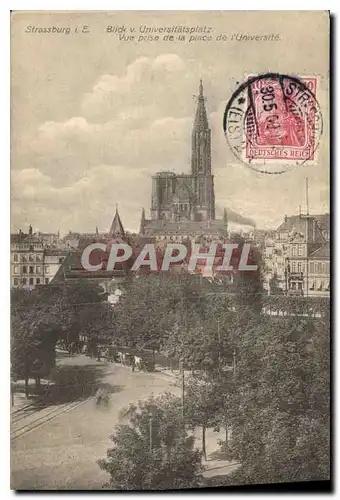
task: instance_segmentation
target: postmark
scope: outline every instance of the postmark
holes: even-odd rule
[[[224,115],[223,124],[224,131],[228,144],[234,155],[244,163],[260,172],[271,174],[278,174],[309,162],[314,162],[322,133],[323,125],[321,109],[316,98],[317,77],[298,77],[274,73],[268,73],[261,75],[248,77],[244,83],[236,90],[227,104]]]

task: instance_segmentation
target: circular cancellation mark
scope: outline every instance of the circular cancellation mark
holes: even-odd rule
[[[305,77],[301,78],[275,73],[268,73],[256,76],[251,76],[236,90],[227,104],[224,115],[223,122],[224,133],[230,148],[236,157],[248,166],[260,172],[270,174],[280,174],[292,168],[314,160],[323,130],[323,122],[320,107],[315,97],[317,82],[317,77]]]

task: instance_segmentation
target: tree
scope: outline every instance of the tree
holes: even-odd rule
[[[187,435],[181,420],[180,405],[180,399],[170,394],[166,394],[156,398],[151,397],[146,401],[141,401],[137,405],[131,405],[124,413],[124,417],[129,419],[129,423],[116,426],[116,433],[110,437],[114,446],[108,450],[106,459],[99,460],[98,465],[110,475],[110,480],[106,487],[112,489],[147,490],[189,488],[200,486],[202,479],[201,453],[194,446],[194,438]]]
[[[47,318],[42,316],[42,311],[31,313],[27,313],[25,318],[17,314],[12,317],[11,367],[11,372],[14,380],[21,378],[25,379],[25,392],[28,397],[28,384],[29,378],[35,378],[36,384],[36,388],[39,389],[41,377],[47,376],[51,370],[55,365],[55,347],[58,337],[59,329],[55,323],[46,321]]]
[[[215,379],[208,377],[202,374],[189,378],[186,383],[185,390],[185,404],[184,408],[185,420],[191,428],[201,427],[202,431],[202,452],[205,460],[207,460],[206,447],[206,429],[210,427],[214,427],[218,426],[220,412],[223,408],[223,398],[222,394],[218,389],[218,384]]]
[[[16,289],[12,291],[11,304],[11,371],[14,379],[24,377],[26,394],[28,396],[28,384],[29,378],[35,378],[37,388],[39,388],[41,377],[47,376],[55,365],[55,347],[57,340],[63,338],[68,344],[77,340],[81,331],[98,342],[101,337],[111,338],[112,319],[108,312],[108,305],[100,294],[102,290],[97,285],[69,284],[64,285],[39,287],[33,290]]]
[[[232,423],[232,456],[242,464],[242,471],[237,472],[238,480],[249,483],[260,482],[300,481],[329,478],[329,361],[328,326],[326,318],[319,321],[298,317],[291,317],[276,319],[262,316],[260,324],[245,332],[239,339],[239,356],[237,366],[236,390],[233,400],[231,419]]]
[[[234,302],[236,310],[238,313],[246,318],[255,314],[259,315],[262,311],[263,279],[263,275],[264,265],[261,252],[258,248],[254,246],[250,248],[247,264],[257,266],[257,270],[251,271],[247,270],[243,271],[237,271],[234,275],[234,284],[235,298]],[[245,240],[242,238],[238,238],[235,242],[239,244],[240,248],[245,244]]]

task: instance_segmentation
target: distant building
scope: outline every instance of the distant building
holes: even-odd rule
[[[33,288],[37,285],[48,284],[52,280],[68,252],[53,248],[45,248],[46,240],[42,239],[38,232],[33,234],[32,226],[30,226],[28,234],[24,233],[20,230],[18,234],[11,234],[11,287],[24,287]]]
[[[42,241],[44,247],[47,248],[52,247],[59,248],[62,243],[60,238],[60,234],[59,231],[56,233],[45,233],[38,231],[34,234]]]
[[[56,284],[65,282],[82,283],[95,283],[101,286],[105,292],[109,296],[114,293],[117,288],[117,284],[124,280],[128,274],[129,268],[128,263],[116,263],[114,270],[110,271],[105,270],[109,254],[111,243],[121,243],[128,240],[117,208],[111,225],[108,233],[100,234],[97,229],[95,233],[68,233],[69,241],[73,238],[74,249],[66,256],[51,283]],[[107,244],[107,250],[104,254],[101,250],[95,250],[91,253],[90,260],[92,265],[98,264],[103,262],[103,269],[96,271],[88,271],[82,266],[81,257],[84,249],[95,242]]]
[[[53,279],[59,269],[67,256],[69,252],[64,250],[56,249],[50,248],[52,249],[44,249],[44,284],[49,284]]]
[[[329,264],[329,250],[330,226],[329,214],[321,215],[305,215],[301,214],[289,217],[285,216],[284,222],[279,226],[274,237],[265,241],[265,255],[266,267],[269,277],[276,276],[282,289],[288,294],[309,295],[329,295],[329,281],[330,277]]]
[[[330,246],[328,242],[315,251],[310,254],[309,259],[308,284],[309,282],[309,295],[329,295],[330,291]]]
[[[200,81],[199,92],[197,99],[197,106],[192,133],[191,168],[191,173],[178,175],[173,172],[163,171],[152,177],[151,218],[147,219],[143,208],[140,229],[140,234],[160,240],[165,239],[175,241],[182,241],[182,239],[195,239],[203,236],[212,239],[228,236],[228,224],[226,212],[223,219],[217,220],[215,216],[215,205],[214,178],[211,167],[211,132],[208,122],[202,81]]]
[[[44,249],[42,241],[37,236],[33,234],[32,226],[30,226],[28,234],[23,233],[20,229],[19,234],[11,234],[11,287],[33,287],[44,283]]]

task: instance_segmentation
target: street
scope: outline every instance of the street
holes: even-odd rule
[[[118,422],[120,410],[131,403],[146,398],[153,393],[155,396],[168,391],[180,395],[180,389],[175,386],[175,378],[160,372],[153,373],[133,372],[129,368],[103,361],[99,362],[83,355],[71,356],[64,354],[58,363],[60,377],[85,380],[89,387],[99,383],[104,383],[111,388],[111,400],[108,408],[96,408],[92,390],[83,392],[83,399],[70,396],[69,400],[63,399],[56,404],[41,408],[33,413],[27,410],[27,416],[16,417],[13,413],[12,423],[11,486],[15,489],[69,489],[100,489],[108,479],[108,475],[100,469],[96,462],[100,458],[104,457],[110,445],[109,435],[113,433],[114,427]],[[216,452],[218,434],[207,431],[207,452]],[[227,468],[229,472],[235,466],[219,458],[216,469]],[[209,469],[214,468],[216,462],[211,460]],[[209,477],[214,473],[210,469]]]

